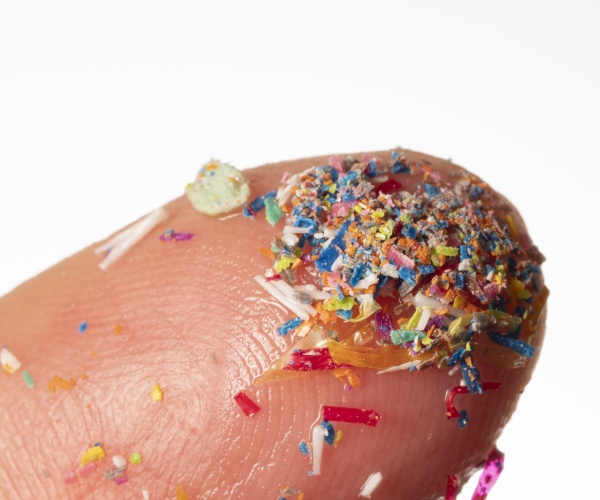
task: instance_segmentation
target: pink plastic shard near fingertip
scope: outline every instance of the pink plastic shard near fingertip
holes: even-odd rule
[[[95,472],[96,468],[96,464],[95,462],[91,462],[87,464],[82,466],[77,469],[77,475],[81,477],[85,477],[88,476],[94,472]]]
[[[118,477],[114,480],[117,485],[120,485],[128,481],[128,477],[125,475],[123,475]]]
[[[345,174],[345,170],[341,159],[338,155],[334,155],[330,157],[329,162],[331,167],[337,171],[342,174]]]
[[[496,448],[494,448],[487,459],[480,477],[475,491],[472,497],[472,500],[485,500],[490,491],[497,481],[504,467],[504,454]]]
[[[447,480],[447,485],[445,497],[444,496],[445,500],[456,500],[458,493],[458,480],[456,475],[448,475]]]
[[[63,481],[66,485],[71,485],[77,482],[77,477],[76,473],[72,471],[69,471],[64,473],[62,477]]]

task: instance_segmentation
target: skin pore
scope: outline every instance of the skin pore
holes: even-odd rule
[[[478,364],[482,380],[502,383],[501,389],[474,396],[456,396],[456,406],[469,412],[470,423],[463,429],[445,416],[445,391],[460,384],[460,372],[449,377],[447,368],[377,375],[374,370],[356,370],[361,383],[350,392],[328,372],[314,372],[284,381],[253,385],[253,381],[293,344],[291,338],[278,335],[275,330],[292,316],[254,283],[253,276],[262,274],[272,263],[258,252],[258,247],[269,247],[277,231],[260,215],[253,219],[204,215],[195,210],[184,196],[164,206],[170,216],[107,270],[101,270],[92,246],[65,260],[0,299],[0,342],[9,346],[35,381],[34,389],[28,389],[18,373],[0,377],[0,495],[9,498],[142,498],[141,489],[149,490],[151,498],[174,498],[180,485],[190,498],[278,498],[280,485],[303,490],[305,498],[355,498],[371,473],[380,471],[384,479],[372,498],[436,499],[444,496],[448,475],[457,474],[461,485],[486,458],[515,408],[536,363],[544,332],[544,314],[530,343],[539,350],[523,368],[509,370],[486,363]],[[333,424],[344,432],[339,446],[324,449],[321,476],[309,477],[310,461],[298,451],[298,442],[310,439],[309,429],[318,418],[321,405],[346,406],[376,410],[382,417],[376,428],[357,424]],[[327,165],[329,156],[272,164],[244,171],[253,198],[278,188],[284,170],[294,174],[314,165]],[[61,476],[76,468],[82,451],[100,442],[108,457],[98,464],[98,471],[67,486]],[[120,486],[103,478],[104,471],[112,467],[111,457],[121,453],[127,460],[134,451],[142,455],[142,464],[128,464],[128,481]],[[426,160],[449,181],[458,167],[426,155],[405,151],[408,160]],[[232,397],[242,389],[262,408],[256,416],[247,419]],[[157,237],[169,228],[196,234],[191,241],[164,243]],[[76,385],[50,393],[47,386],[55,375]],[[163,389],[163,401],[155,402],[149,394],[157,383]],[[89,324],[83,335],[76,330],[83,321]],[[388,161],[391,152],[374,153]],[[524,225],[515,213],[515,221],[522,232]],[[498,204],[508,203],[498,195]]]

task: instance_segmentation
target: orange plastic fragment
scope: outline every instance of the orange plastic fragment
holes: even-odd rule
[[[180,485],[177,487],[176,494],[176,500],[189,500],[189,498],[184,489],[182,485]]]
[[[71,390],[75,387],[76,383],[74,379],[70,377],[69,381],[68,381],[56,375],[55,375],[48,384],[48,390],[51,392],[55,392],[57,388],[67,391]]]
[[[258,249],[260,254],[272,260],[274,260],[276,257],[275,253],[270,249],[268,248],[263,247],[259,247]]]
[[[114,327],[113,332],[114,330],[114,334],[118,334],[117,335],[122,333],[122,325],[118,324],[117,323]]]
[[[335,363],[342,364],[347,364],[354,367],[379,369],[380,370],[389,368],[413,361],[423,361],[432,358],[432,352],[418,355],[412,355],[409,350],[393,345],[389,345],[377,348],[360,346],[351,346],[342,344],[331,339],[328,339],[327,344],[331,357]]]

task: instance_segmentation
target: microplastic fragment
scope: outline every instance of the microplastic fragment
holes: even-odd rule
[[[284,323],[279,327],[277,329],[278,333],[283,336],[283,335],[287,335],[289,332],[294,330],[302,324],[303,320],[300,318],[296,317],[291,319]]]
[[[335,438],[335,432],[334,427],[331,423],[331,422],[325,420],[325,421],[321,422],[321,426],[323,430],[325,442],[329,445],[333,445]]]
[[[79,477],[85,477],[90,475],[94,472],[96,471],[96,464],[95,462],[91,462],[81,466],[77,469],[77,473]]]
[[[333,442],[333,446],[336,447],[337,447],[341,440],[343,436],[343,431],[338,429],[336,432],[334,441]]]
[[[142,495],[144,500],[150,500],[150,494],[148,490],[144,489],[142,489]]]
[[[22,373],[22,377],[26,384],[28,388],[32,389],[34,386],[34,381],[32,377],[28,371],[27,370],[23,370]]]
[[[241,391],[235,395],[234,399],[248,418],[252,416],[260,411],[260,407],[246,395],[244,391]]]
[[[71,485],[77,482],[77,477],[76,473],[72,471],[69,471],[64,473],[62,477],[63,481],[66,485]]]
[[[88,323],[86,322],[82,322],[78,327],[78,331],[80,334],[84,334],[88,327]]]
[[[280,220],[285,216],[283,211],[274,198],[268,198],[264,200],[265,204],[266,212],[266,220],[273,226]]]
[[[371,426],[376,426],[381,416],[375,411],[356,408],[339,407],[331,406],[323,406],[323,418],[327,421],[334,421],[352,423],[360,423]]]
[[[122,466],[115,468],[106,470],[104,474],[105,479],[107,480],[111,480],[116,479],[120,477],[125,473],[126,467],[127,466]]]
[[[315,349],[294,349],[290,354],[290,363],[283,367],[284,370],[301,371],[328,370],[343,367],[346,365],[336,364],[331,357],[328,348],[317,348]]]
[[[117,335],[122,333],[122,325],[118,324],[116,324],[113,329],[114,334],[118,334]]]
[[[458,479],[456,475],[448,475],[447,480],[447,485],[444,500],[456,500],[458,493]]]
[[[298,448],[299,448],[300,453],[304,455],[309,455],[310,453],[310,451],[306,442],[307,441],[302,440],[299,444]]]
[[[130,459],[130,463],[135,464],[140,464],[142,460],[140,453],[136,452],[135,452],[131,454]]]
[[[151,391],[151,396],[154,401],[157,402],[161,401],[163,398],[163,392],[159,384],[155,384]]]
[[[461,428],[466,426],[468,419],[466,410],[458,411],[453,404],[454,397],[458,394],[466,394],[470,392],[466,386],[457,386],[447,391],[445,399],[446,405],[446,414],[448,419],[456,418],[459,419],[459,425]],[[499,389],[502,383],[496,382],[483,382],[481,385],[482,391]]]
[[[115,483],[118,485],[120,485],[128,481],[128,477],[126,475],[122,475],[115,479]]]
[[[86,451],[82,453],[80,460],[80,465],[84,465],[91,462],[97,461],[103,459],[106,455],[104,450],[99,444],[95,444],[95,445],[91,447]]]
[[[381,472],[377,472],[370,475],[365,482],[361,488],[361,490],[359,493],[359,497],[371,498],[371,494],[378,488],[382,481],[383,477]]]
[[[215,215],[225,213],[243,205],[247,200],[250,194],[250,188],[241,171],[230,164],[212,159],[199,170],[194,182],[188,184],[185,189],[185,193],[195,209],[204,214]]]
[[[176,500],[189,500],[189,498],[184,489],[182,485],[180,485],[177,487],[176,494]]]
[[[76,383],[74,379],[70,378],[68,381],[57,375],[54,375],[52,379],[48,382],[48,388],[51,392],[55,392],[57,388],[67,391],[71,390],[75,387]]]
[[[135,245],[155,227],[167,219],[169,215],[162,206],[126,229],[120,232],[107,242],[94,250],[97,255],[105,254],[104,260],[100,262],[99,267],[103,270],[105,270],[121,257]]]
[[[21,364],[14,354],[4,345],[0,353],[0,364],[6,374],[11,375],[20,368]]]
[[[159,236],[159,239],[164,242],[168,242],[173,241],[177,242],[182,241],[188,241],[192,239],[195,235],[194,233],[190,233],[176,232],[171,229],[167,229],[165,233]]]
[[[494,342],[507,348],[511,349],[521,356],[528,358],[532,358],[535,353],[535,348],[523,340],[521,339],[516,339],[509,336],[505,336],[499,333],[495,332],[488,332],[489,338]]]
[[[475,491],[472,497],[472,500],[485,500],[490,491],[497,481],[504,467],[504,454],[495,447],[487,458],[487,459],[480,477]]]
[[[126,467],[127,463],[123,456],[121,455],[116,455],[112,457],[112,461],[116,468]]]
[[[319,426],[315,426],[312,431],[312,459],[313,457],[312,475],[320,475],[321,471],[321,462],[324,444],[324,434],[323,429]]]

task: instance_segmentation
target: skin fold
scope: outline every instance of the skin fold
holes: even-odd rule
[[[459,384],[461,376],[438,368],[410,373],[405,371],[379,375],[370,370],[356,370],[362,382],[350,392],[328,372],[314,373],[284,381],[255,386],[252,382],[292,345],[292,338],[279,336],[275,329],[293,315],[279,307],[252,279],[272,264],[257,249],[269,246],[276,232],[260,215],[254,220],[203,215],[195,210],[184,196],[166,205],[169,217],[105,272],[91,246],[65,260],[0,299],[0,344],[7,344],[36,382],[29,390],[18,372],[0,379],[0,498],[142,498],[141,489],[147,489],[153,499],[174,498],[180,484],[190,498],[222,498],[277,499],[280,485],[301,489],[305,498],[355,499],[369,474],[382,471],[383,482],[373,495],[374,499],[431,499],[443,497],[448,474],[457,474],[462,484],[489,454],[529,380],[540,351],[545,326],[543,317],[531,343],[538,348],[534,358],[521,369],[510,370],[485,364],[479,366],[483,381],[501,381],[501,389],[474,396],[456,396],[456,407],[469,410],[470,424],[464,429],[445,417],[445,391]],[[376,428],[357,424],[335,424],[344,434],[338,446],[324,449],[322,475],[309,478],[310,461],[298,451],[299,441],[310,438],[310,426],[318,419],[320,405],[342,405],[376,410],[382,417]],[[311,166],[327,164],[328,156],[280,163],[243,171],[251,189],[251,199],[278,187],[283,171],[298,172]],[[107,454],[94,473],[69,486],[63,482],[62,473],[75,469],[82,451],[100,441]],[[133,451],[142,454],[142,464],[127,466],[128,482],[118,485],[103,478],[104,471],[112,467],[111,456],[121,453],[127,460]],[[457,169],[445,161],[405,150],[408,160],[429,160],[431,167],[450,179]],[[257,415],[247,419],[232,398],[241,389],[262,407]],[[169,228],[196,234],[189,242],[163,243],[157,237]],[[72,389],[49,392],[47,385],[55,375],[76,381]],[[156,383],[163,389],[163,400],[155,403],[149,394]],[[83,335],[76,329],[85,320],[89,327]],[[388,161],[391,152],[376,152]]]

